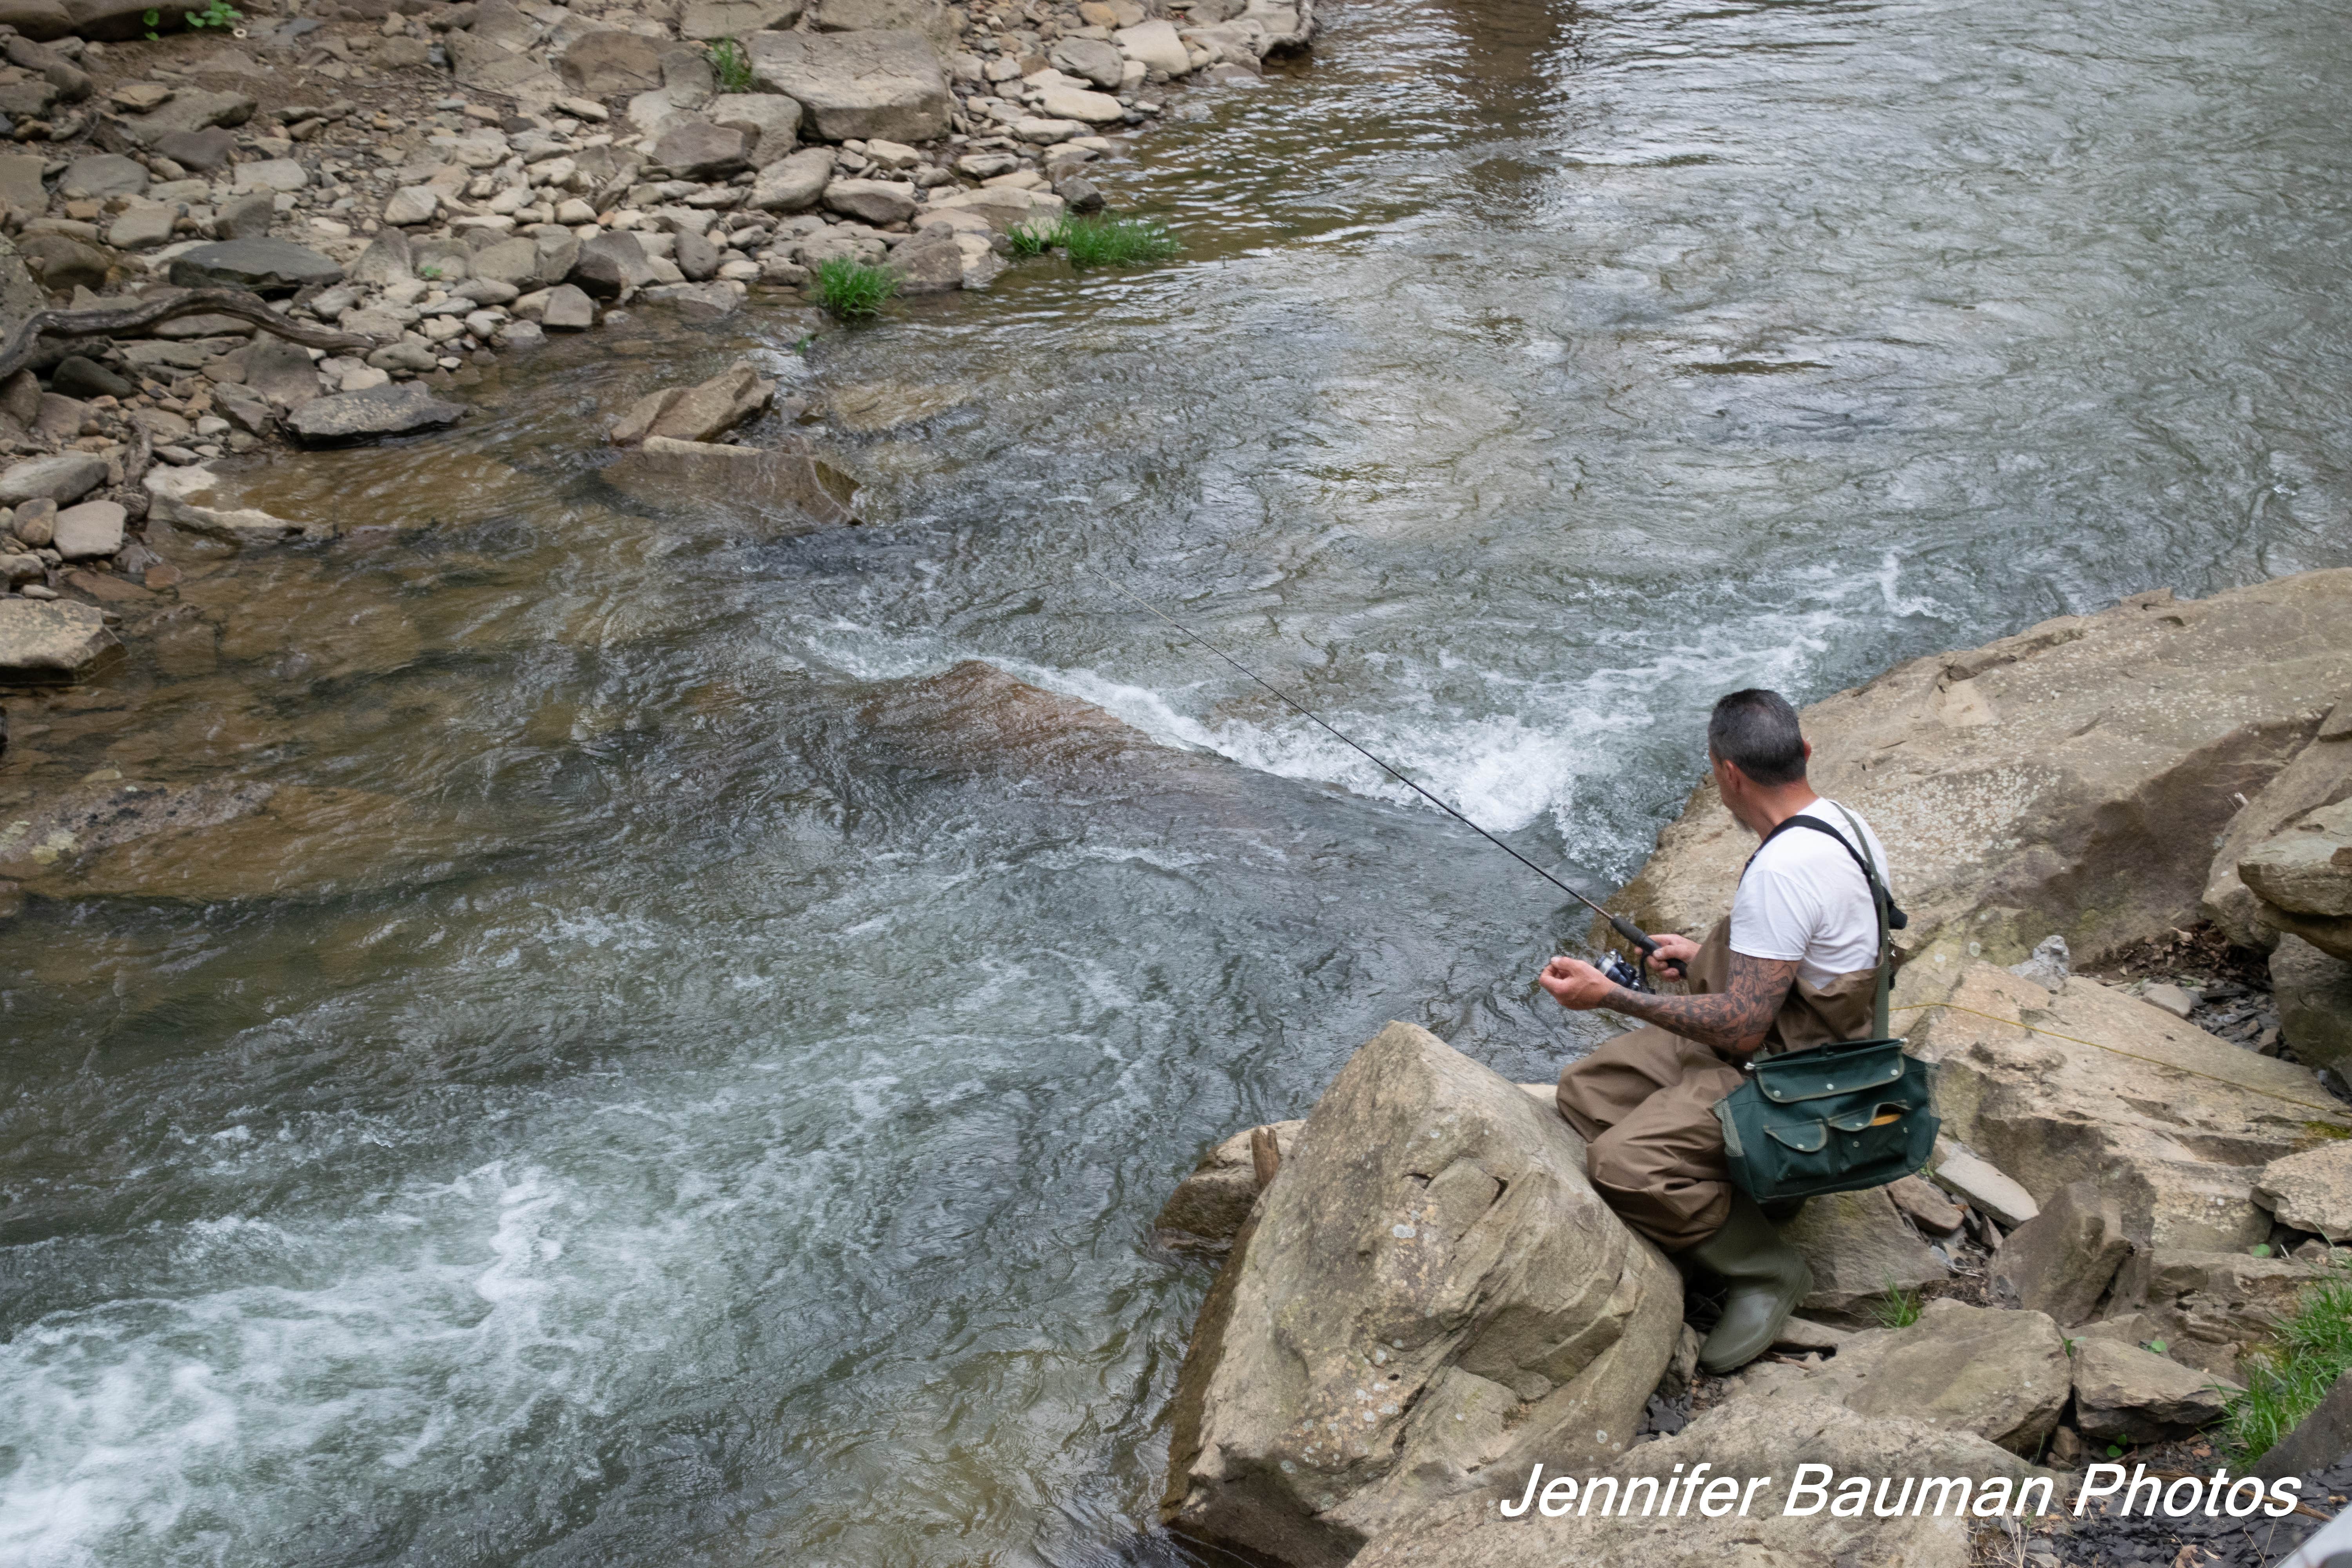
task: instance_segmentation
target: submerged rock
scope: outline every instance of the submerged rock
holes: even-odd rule
[[[1230,1247],[1246,1221],[1259,1194],[1251,1129],[1234,1134],[1215,1146],[1173,1192],[1153,1221],[1155,1238],[1175,1251],[1221,1251]],[[1289,1157],[1305,1121],[1292,1120],[1267,1125],[1282,1158]]]
[[[720,374],[692,387],[662,389],[641,398],[609,428],[608,438],[614,445],[634,446],[655,435],[687,442],[707,442],[757,414],[772,401],[777,383],[761,379],[748,361],[739,361]]]
[[[1537,1460],[1573,1468],[1607,1462],[1623,1451],[1682,1332],[1680,1279],[1658,1252],[1625,1227],[1585,1180],[1581,1144],[1553,1110],[1417,1027],[1393,1023],[1355,1054],[1314,1110],[1201,1311],[1175,1394],[1166,1521],[1185,1533],[1241,1544],[1305,1568],[1343,1563],[1366,1542],[1412,1524],[1433,1506]]]
[[[319,444],[413,433],[455,423],[467,413],[467,406],[437,398],[424,385],[412,382],[390,384],[317,398],[302,405],[288,416],[287,425],[306,443]]]
[[[32,681],[70,680],[90,671],[120,646],[106,626],[102,613],[94,606],[68,601],[42,602],[21,597],[0,598],[0,679]]]
[[[223,507],[214,504],[217,476],[208,468],[201,464],[184,467],[159,466],[150,470],[142,484],[150,498],[151,517],[212,537],[240,543],[276,542],[302,537],[330,538],[338,531],[331,521],[308,523],[286,520],[257,509]]]
[[[874,434],[897,429],[929,419],[975,400],[976,389],[961,384],[927,384],[912,383],[883,382],[849,384],[834,389],[824,401],[823,412],[842,427],[859,434]]]
[[[770,449],[684,441],[655,435],[600,471],[603,481],[640,500],[674,508],[698,506],[756,508],[782,524],[784,534],[857,522],[856,481],[817,456],[803,439],[791,438]]]

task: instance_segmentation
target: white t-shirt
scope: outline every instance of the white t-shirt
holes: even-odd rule
[[[1872,969],[1876,963],[1878,936],[1875,913],[1864,877],[1851,854],[1837,842],[1809,827],[1794,827],[1781,833],[1758,853],[1738,886],[1732,910],[1731,951],[1750,957],[1778,961],[1801,960],[1800,978],[1819,987],[1839,975]],[[1797,815],[1822,822],[1849,843],[1852,834],[1835,803],[1823,798]],[[1873,863],[1884,882],[1888,877],[1886,858],[1874,833],[1864,821],[1861,828]]]

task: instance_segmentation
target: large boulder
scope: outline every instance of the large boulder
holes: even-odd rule
[[[2036,1501],[2056,1494],[2056,1480],[1978,1436],[1906,1415],[1866,1415],[1826,1399],[1734,1399],[1706,1411],[1674,1436],[1645,1444],[1606,1468],[1593,1514],[1573,1512],[1584,1497],[1554,1495],[1560,1510],[1548,1518],[1539,1502],[1523,1517],[1506,1517],[1500,1505],[1517,1505],[1526,1491],[1528,1466],[1509,1468],[1475,1496],[1426,1510],[1356,1557],[1353,1568],[1969,1568],[1972,1520],[2008,1511],[2020,1489],[2032,1483]],[[1609,1483],[1649,1477],[1660,1482],[1701,1474],[1709,1481],[1731,1479],[1730,1496],[1700,1489],[1695,1507],[1649,1512]],[[1792,1496],[1799,1466],[1826,1467],[1833,1489],[1889,1477],[1884,1517],[1834,1491]],[[1547,1481],[1565,1473],[1583,1488],[1582,1466],[1545,1464]],[[1923,1487],[1915,1498],[1907,1480],[1964,1480],[1968,1487]],[[1599,1517],[1615,1500],[1627,1516]]]
[[[2217,1422],[2226,1414],[2229,1396],[2243,1391],[2233,1384],[2139,1348],[2100,1337],[2077,1340],[2074,1353],[2073,1380],[2076,1426],[2083,1436],[2095,1442],[2152,1442],[2183,1435]]]
[[[2055,1426],[2070,1394],[2071,1370],[2064,1339],[2051,1318],[2038,1311],[1992,1309],[1940,1300],[1927,1303],[1916,1322],[1904,1328],[1874,1330],[1846,1336],[1831,1361],[1808,1364],[1759,1363],[1742,1376],[1743,1398],[1829,1400],[1867,1415],[1903,1415],[1975,1435],[2019,1455],[2036,1456]]]
[[[2092,1181],[2119,1205],[2126,1233],[2137,1244],[2187,1250],[2239,1249],[2267,1239],[2272,1217],[2253,1201],[2254,1184],[2267,1163],[2352,1131],[2352,1110],[2331,1099],[2309,1068],[2253,1054],[2206,1034],[2167,1011],[2078,974],[2056,990],[1964,955],[1954,938],[1902,967],[1892,995],[1894,1026],[1907,1035],[1912,1054],[1937,1064],[1935,1102],[1946,1135],[1989,1159],[2045,1206],[2073,1182]]]
[[[612,426],[607,437],[617,446],[635,446],[656,435],[686,442],[707,442],[755,415],[772,401],[777,383],[761,379],[749,362],[739,361],[719,375],[695,386],[662,389],[640,398]]]
[[[245,289],[267,294],[294,291],[311,284],[331,284],[342,280],[343,270],[335,261],[319,252],[289,241],[269,238],[245,238],[196,245],[172,258],[168,276],[174,286],[189,288],[225,287]]]
[[[1816,787],[1867,816],[1886,845],[1895,883],[1912,921],[1902,941],[1917,951],[1946,931],[1960,932],[1988,959],[2015,963],[2054,931],[2085,963],[2192,920],[2210,877],[2213,845],[2240,807],[2310,743],[2335,693],[2352,690],[2352,569],[2307,573],[2188,602],[2158,590],[2095,615],[2061,617],[1979,648],[1913,660],[1867,684],[1813,703],[1803,714]],[[1611,902],[1650,930],[1703,932],[1723,910],[1755,838],[1734,822],[1708,782],[1696,790],[1643,870]]]
[[[1680,1280],[1659,1253],[1624,1226],[1586,1182],[1581,1142],[1550,1109],[1419,1028],[1393,1023],[1352,1057],[1309,1117],[1202,1308],[1180,1375],[1171,1418],[1171,1480],[1162,1517],[1184,1533],[1243,1544],[1303,1568],[1343,1563],[1366,1542],[1407,1524],[1434,1505],[1540,1460],[1567,1468],[1607,1463],[1622,1453],[1682,1332]]]
[[[2004,1238],[1989,1262],[1989,1295],[1997,1305],[2046,1313],[2062,1325],[2072,1326],[2089,1319],[2132,1248],[2118,1202],[2089,1180],[2070,1184],[2034,1216]]]
[[[943,66],[930,42],[920,32],[888,29],[835,34],[764,31],[754,35],[745,44],[758,80],[800,102],[817,135],[828,141],[882,138],[909,143],[926,142],[947,134],[952,100]]]
[[[598,474],[603,481],[641,503],[670,511],[718,504],[731,521],[757,515],[769,537],[780,537],[857,522],[857,489],[853,479],[819,457],[804,438],[791,437],[769,448],[691,442],[655,435],[626,452]]]
[[[0,600],[0,680],[21,683],[69,680],[89,673],[119,647],[98,607],[69,601],[43,602],[12,596]]]

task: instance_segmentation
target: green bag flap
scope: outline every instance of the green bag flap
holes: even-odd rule
[[[1801,1153],[1818,1153],[1827,1146],[1829,1128],[1825,1122],[1810,1122],[1769,1124],[1765,1129],[1769,1137]]]
[[[1788,1104],[1882,1087],[1901,1079],[1906,1069],[1901,1038],[1841,1043],[1766,1058],[1755,1062],[1754,1074],[1759,1092],[1777,1104]]]

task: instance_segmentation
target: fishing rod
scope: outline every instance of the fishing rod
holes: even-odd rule
[[[1552,874],[1329,723],[1322,717],[1211,642],[1190,630],[1112,578],[1080,566],[1192,643],[1211,653],[1402,784],[1607,921],[1613,931],[1640,952],[1644,961],[1654,961],[1681,979],[1687,973],[1682,960],[1657,959],[1657,942],[1624,917],[1613,913]],[[1641,992],[1650,990],[1644,965],[1629,964],[1614,952],[1603,952],[1601,972],[1612,982]]]

